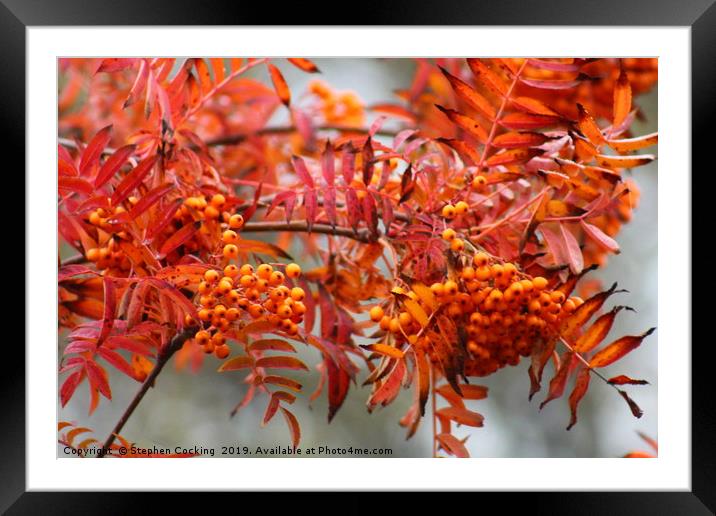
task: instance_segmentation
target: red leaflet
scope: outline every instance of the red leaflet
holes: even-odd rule
[[[541,89],[556,90],[568,89],[573,88],[582,82],[591,78],[583,74],[579,74],[579,76],[573,79],[559,80],[549,80],[529,79],[524,77],[520,77],[520,81],[530,86]]]
[[[188,239],[192,237],[197,230],[201,227],[201,221],[195,221],[187,224],[177,231],[168,239],[164,242],[159,251],[159,255],[156,257],[160,260],[163,259],[171,252],[178,247],[185,243]]]
[[[293,447],[298,447],[300,442],[301,434],[300,426],[297,419],[290,411],[283,407],[280,407],[282,413],[286,421],[290,431],[292,442]]]
[[[366,140],[362,150],[362,172],[363,182],[366,186],[370,185],[373,175],[374,165],[373,160],[374,156],[372,142],[372,138],[369,136]]]
[[[292,156],[291,161],[293,165],[294,170],[297,174],[305,186],[312,188],[315,186],[313,179],[308,171],[308,170],[303,159],[297,156]]]
[[[76,371],[67,377],[63,383],[60,389],[60,399],[62,407],[64,407],[70,399],[74,393],[77,387],[84,377],[84,369],[79,369],[81,370]]]
[[[81,193],[87,195],[91,195],[94,191],[94,187],[89,182],[84,179],[77,177],[62,175],[58,179],[58,188],[61,190],[68,191],[72,193]]]
[[[97,73],[102,72],[115,72],[123,70],[128,68],[132,66],[137,60],[136,58],[109,58],[103,59],[97,70]]]
[[[453,123],[462,129],[482,143],[485,143],[488,139],[488,132],[481,126],[479,122],[460,113],[454,110],[445,108],[436,104],[436,108],[446,115]]]
[[[117,186],[111,198],[112,204],[116,206],[117,205],[128,197],[135,188],[137,188],[151,171],[153,167],[158,160],[158,156],[152,156],[143,160],[128,174],[127,174]]]
[[[588,390],[590,379],[590,368],[582,367],[577,374],[574,387],[569,399],[569,403],[571,414],[570,422],[566,430],[570,430],[577,422],[577,409],[580,402]]]
[[[540,410],[550,401],[560,397],[563,395],[569,375],[577,359],[574,353],[570,351],[565,353],[562,357],[559,368],[555,375],[550,382],[547,398],[540,404]]]
[[[561,117],[538,114],[519,113],[515,112],[506,115],[498,121],[500,125],[510,130],[521,131],[527,131],[545,128],[557,125],[563,122]]]
[[[138,380],[132,367],[123,357],[116,352],[104,347],[97,348],[97,354],[98,354],[109,363],[121,372],[132,378]]]
[[[561,237],[564,243],[564,247],[565,257],[573,274],[579,274],[584,267],[583,256],[578,242],[572,232],[568,230],[565,223],[560,224]]]
[[[541,145],[550,139],[541,133],[529,132],[508,132],[497,136],[493,139],[492,146],[500,148],[511,148],[534,147]]]
[[[650,383],[645,380],[633,379],[625,375],[619,375],[609,379],[607,383],[614,385],[647,385]]]
[[[124,103],[123,107],[126,108],[133,104],[140,98],[146,87],[150,68],[146,59],[142,59],[140,62],[139,70],[128,96]]]
[[[96,133],[93,138],[87,146],[81,156],[79,168],[80,175],[86,176],[91,169],[98,161],[102,153],[111,139],[111,135],[112,125],[108,125]]]
[[[116,290],[112,278],[104,277],[103,282],[104,295],[103,302],[104,306],[101,332],[98,336],[96,346],[100,347],[105,338],[108,336],[114,323],[116,310]]]
[[[631,86],[626,71],[622,69],[614,89],[613,118],[613,126],[618,127],[622,124],[631,111],[632,95]]]
[[[438,410],[436,413],[438,416],[446,418],[456,422],[456,423],[474,427],[482,427],[484,423],[484,418],[481,414],[465,409],[457,407],[447,407]]]
[[[95,179],[94,184],[95,188],[99,189],[117,173],[135,151],[136,147],[135,145],[126,145],[116,150],[104,163]]]
[[[304,192],[304,206],[306,211],[306,215],[308,231],[310,233],[314,224],[316,220],[318,209],[318,204],[316,191],[312,188],[307,188]]]
[[[605,249],[615,253],[619,253],[619,245],[615,240],[608,236],[600,229],[598,227],[588,223],[583,220],[580,220],[580,224],[586,234]]]

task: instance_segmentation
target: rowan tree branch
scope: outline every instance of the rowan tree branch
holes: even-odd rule
[[[308,222],[304,220],[298,220],[289,222],[277,221],[251,222],[246,223],[241,230],[241,233],[285,231],[292,232],[309,232]],[[346,237],[365,243],[371,242],[375,240],[371,235],[369,231],[363,229],[359,230],[355,230],[351,228],[339,226],[334,227],[329,224],[319,223],[314,223],[311,228],[311,232]]]
[[[100,458],[105,457],[109,451],[112,444],[148,391],[154,384],[156,379],[161,372],[163,368],[170,359],[196,331],[196,327],[191,327],[176,335],[165,348],[160,352],[154,367],[145,380],[105,441],[101,451],[97,456]]]

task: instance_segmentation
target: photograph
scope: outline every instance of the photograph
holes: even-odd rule
[[[658,133],[659,57],[156,57],[58,57],[57,61],[57,458],[658,458]]]

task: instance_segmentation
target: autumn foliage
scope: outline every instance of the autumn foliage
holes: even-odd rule
[[[60,401],[63,407],[83,383],[88,386],[90,413],[112,393],[106,368],[115,368],[143,385],[140,398],[171,358],[178,368],[208,366],[223,374],[241,375],[248,389],[231,414],[252,402],[265,405],[264,425],[280,412],[296,447],[301,439],[300,424],[289,407],[302,401],[302,376],[318,374],[321,386],[307,397],[327,396],[331,421],[351,389],[366,391],[368,411],[387,405],[403,392],[414,401],[400,422],[411,436],[425,417],[434,419],[434,455],[467,456],[463,438],[455,435],[457,426],[481,427],[485,421],[472,405],[489,395],[475,380],[526,361],[533,397],[550,375],[544,404],[566,395],[572,414],[568,429],[577,422],[577,408],[594,376],[613,386],[637,418],[642,411],[623,389],[646,381],[601,372],[640,345],[653,329],[604,344],[615,319],[628,307],[607,305],[620,291],[616,284],[585,295],[583,276],[619,252],[618,235],[639,202],[639,189],[627,172],[656,159],[643,150],[657,145],[657,134],[633,135],[629,129],[640,112],[633,99],[656,86],[656,59],[418,59],[412,82],[381,104],[366,107],[356,93],[339,91],[316,79],[305,92],[294,92],[281,71],[292,65],[311,75],[321,73],[310,59],[136,58],[130,59],[65,59],[60,62],[58,178],[58,232],[64,250],[59,265],[59,325],[70,332],[60,348]],[[94,438],[76,439],[83,432],[63,422],[61,441],[82,448],[98,443]],[[314,349],[317,362],[308,365],[294,355],[303,345]],[[288,121],[274,126],[276,115]]]

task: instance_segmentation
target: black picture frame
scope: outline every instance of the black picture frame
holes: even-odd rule
[[[716,101],[716,0],[692,0],[684,3],[666,0],[542,0],[483,0],[475,1],[443,0],[439,3],[422,0],[377,1],[371,0],[352,4],[357,12],[341,14],[335,18],[361,25],[558,25],[684,26],[691,28],[692,111],[692,162],[694,168],[705,161],[713,146],[711,129]],[[264,21],[274,25],[303,23],[317,26],[317,12],[340,13],[335,5],[244,2],[201,2],[182,0],[121,1],[97,0],[1,0],[0,5],[0,47],[2,55],[2,88],[0,116],[6,148],[25,149],[25,70],[26,30],[27,26],[146,25],[261,25]],[[716,509],[714,454],[714,432],[716,420],[711,394],[709,350],[711,343],[709,338],[692,347],[692,492],[536,493],[509,494],[509,509],[519,501],[525,503],[534,514],[713,514]],[[153,494],[26,492],[25,477],[25,377],[23,368],[2,368],[0,397],[3,417],[0,444],[0,509],[10,514],[67,514],[74,513],[121,514],[150,512]],[[342,510],[361,511],[374,510],[375,498],[354,493],[341,500]],[[287,503],[286,508],[304,504],[304,495],[296,493],[288,502],[272,497],[272,511],[277,512],[280,504]],[[197,497],[174,493],[171,500],[188,510]],[[484,493],[475,508],[485,508],[495,495]],[[12,152],[22,160],[17,167],[24,167],[23,152]],[[694,255],[694,271],[702,259]],[[411,499],[422,504],[423,497],[415,496]],[[702,166],[703,172],[710,174],[710,167]],[[686,347],[689,343],[667,343]],[[169,513],[169,504],[162,509]]]

